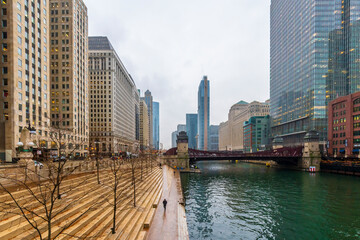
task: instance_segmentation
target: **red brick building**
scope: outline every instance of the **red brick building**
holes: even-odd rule
[[[330,155],[345,156],[358,155],[360,147],[360,92],[341,97],[340,97],[330,102],[328,108],[328,152]]]

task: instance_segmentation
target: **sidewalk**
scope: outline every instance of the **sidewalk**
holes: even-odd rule
[[[164,179],[163,184],[163,193],[156,211],[155,216],[152,223],[147,236],[147,240],[174,240],[179,239],[179,229],[183,227],[179,225],[179,202],[182,195],[180,187],[177,185],[181,184],[176,182],[180,180],[179,172],[173,173],[174,170],[164,164],[163,169],[163,175]],[[165,213],[162,202],[165,197],[167,200],[167,209]],[[180,238],[184,238],[181,235]]]

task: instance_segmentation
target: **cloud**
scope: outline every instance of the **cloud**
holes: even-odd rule
[[[171,132],[175,130],[177,124],[185,123],[185,114],[197,112],[197,91],[199,83],[203,75],[208,75],[211,86],[211,124],[217,124],[226,120],[229,108],[236,102],[243,99],[247,101],[258,100],[265,101],[269,96],[269,15],[270,1],[266,0],[186,0],[180,1],[158,0],[134,0],[130,1],[120,0],[103,0],[99,8],[99,1],[87,0],[89,19],[89,35],[104,35],[108,36],[121,59],[143,93],[148,89],[152,92],[155,101],[160,101],[160,140],[166,148],[171,146]]]

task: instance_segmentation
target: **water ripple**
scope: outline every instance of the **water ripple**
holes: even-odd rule
[[[204,163],[198,164],[203,173],[199,174],[182,175],[182,181],[186,203],[186,210],[190,239],[310,239],[360,239],[360,179],[354,177],[325,174],[309,175],[308,173],[266,168],[261,166],[246,164],[235,164],[222,162],[216,163]]]

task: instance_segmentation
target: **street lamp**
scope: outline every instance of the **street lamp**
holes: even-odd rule
[[[96,151],[96,160],[97,174],[97,178],[98,184],[100,184],[99,171],[99,162],[98,158],[99,152],[100,142],[99,140],[95,140],[94,142]]]

